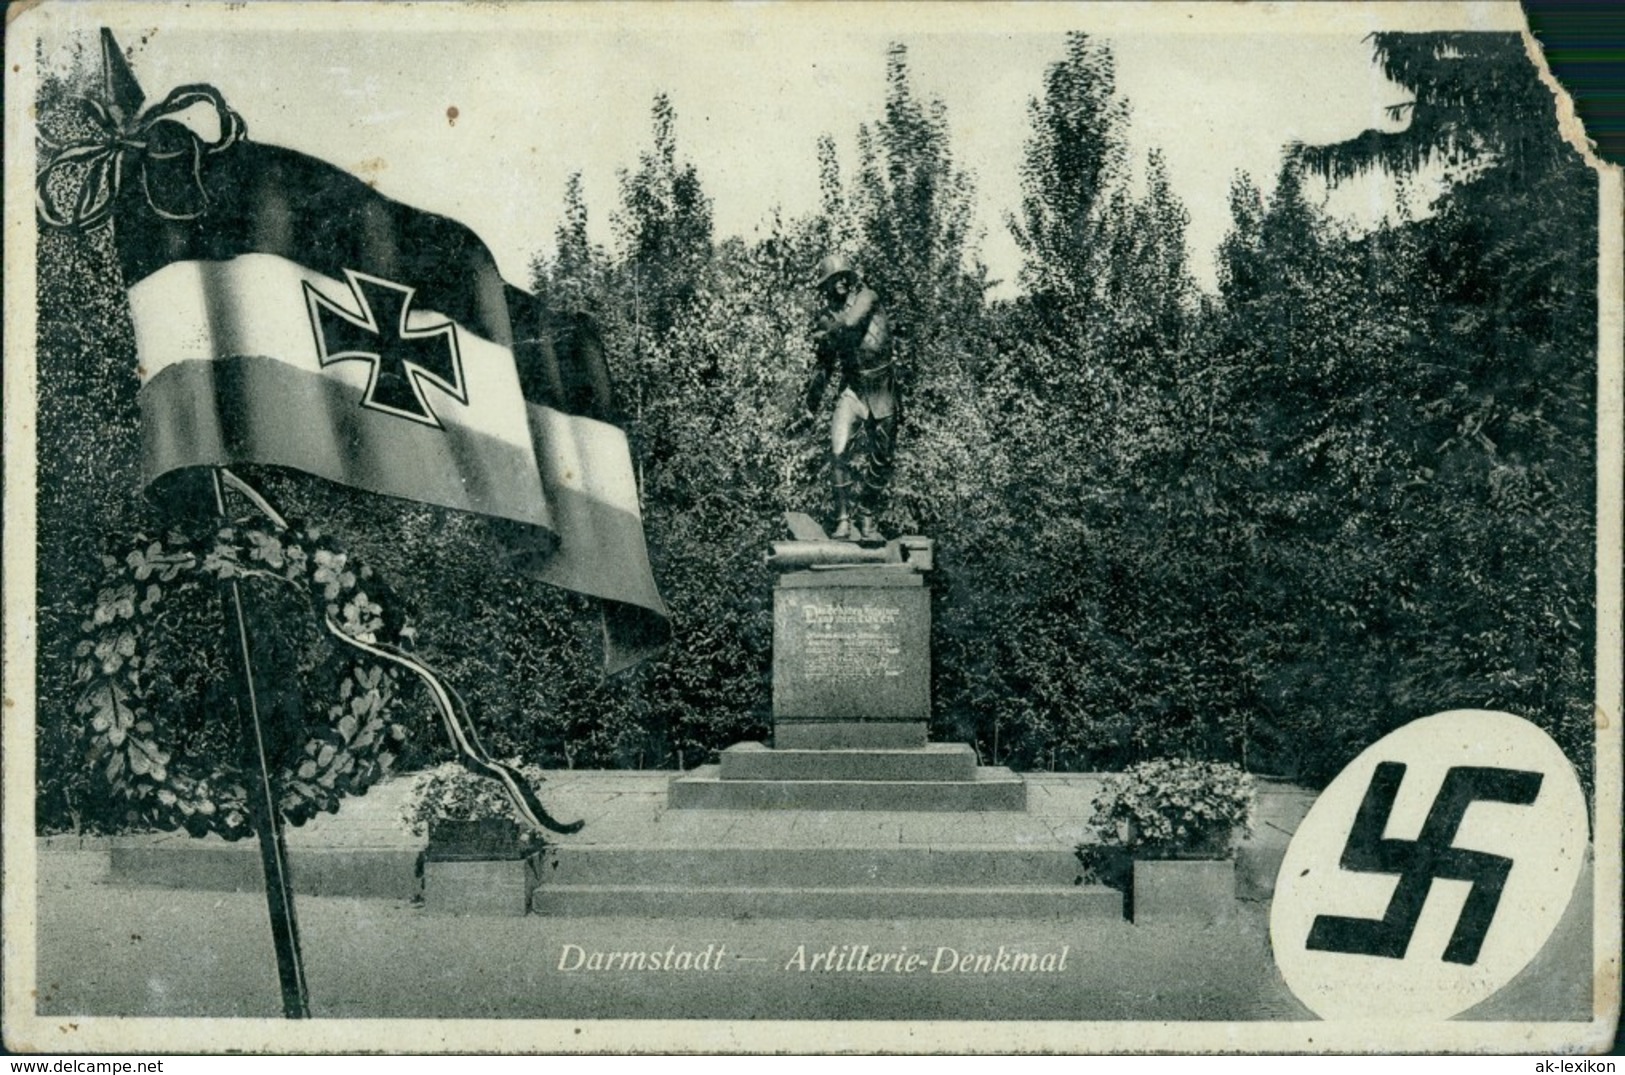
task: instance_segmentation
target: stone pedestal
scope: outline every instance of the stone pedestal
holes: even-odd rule
[[[822,571],[804,571],[780,576],[774,595],[773,712],[775,735],[788,725],[849,724],[857,727],[844,729],[844,739],[857,745],[863,738],[860,726],[872,724],[924,725],[930,717],[930,604],[922,574],[882,566]],[[880,742],[896,741],[883,728],[873,737]]]
[[[703,767],[672,781],[668,802],[673,808],[947,811],[1026,810],[1024,782],[1005,767],[979,767],[970,745],[927,743],[930,712],[930,597],[923,573],[931,568],[931,542],[922,538],[900,538],[882,551],[819,540],[804,540],[776,547],[774,556],[808,566],[779,576],[774,597],[773,742],[736,744],[723,752],[720,765]],[[840,562],[847,549],[864,562]]]

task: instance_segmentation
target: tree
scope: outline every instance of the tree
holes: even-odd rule
[[[661,335],[670,329],[681,307],[694,296],[698,278],[710,256],[712,231],[711,205],[692,162],[679,162],[676,144],[676,110],[665,93],[656,95],[651,111],[654,148],[641,154],[637,171],[620,175],[622,208],[613,218],[621,243],[623,256],[634,279],[638,302],[654,332]]]
[[[887,89],[883,119],[859,129],[860,165],[851,210],[859,224],[860,260],[867,278],[891,306],[894,334],[906,363],[932,352],[928,342],[943,333],[963,332],[963,312],[980,307],[981,281],[967,274],[964,262],[972,212],[972,185],[969,175],[955,165],[951,151],[945,108],[940,100],[920,101],[911,88],[906,47],[894,43],[887,51]]]
[[[1030,102],[1021,216],[1008,222],[1025,255],[1022,278],[1030,294],[998,310],[1001,340],[983,388],[992,396],[1015,477],[1003,490],[1026,538],[989,589],[999,651],[982,674],[1004,715],[1000,748],[1020,763],[1083,767],[1116,765],[1150,753],[1224,754],[1232,745],[1221,721],[1236,694],[1223,684],[1222,634],[1207,596],[1226,593],[1208,527],[1188,517],[1181,482],[1202,428],[1191,420],[1187,384],[1202,371],[1190,352],[1197,291],[1187,268],[1186,219],[1159,151],[1148,154],[1143,196],[1133,194],[1124,132],[1130,105],[1116,95],[1111,51],[1081,34],[1072,34],[1064,56],[1047,70],[1044,95]]]
[[[1554,105],[1515,35],[1381,34],[1372,39],[1378,64],[1414,98],[1395,110],[1410,126],[1329,146],[1295,148],[1265,214],[1244,189],[1236,191],[1237,227],[1225,248],[1222,356],[1239,359],[1237,442],[1263,464],[1228,481],[1226,495],[1263,538],[1255,650],[1267,656],[1255,744],[1312,779],[1330,776],[1351,753],[1399,723],[1438,709],[1475,706],[1519,712],[1550,730],[1582,772],[1589,774],[1594,529],[1595,177],[1557,132]],[[1336,182],[1376,169],[1397,177],[1442,168],[1452,179],[1425,219],[1393,222],[1361,236],[1338,235],[1315,217],[1302,196],[1301,172]]]
[[[820,211],[813,223],[813,234],[818,249],[825,252],[855,249],[857,245],[857,223],[848,209],[836,147],[832,138],[826,134],[818,138],[816,148],[819,172]]]
[[[1262,287],[1260,258],[1261,254],[1264,207],[1262,194],[1247,173],[1238,171],[1232,179],[1229,195],[1231,226],[1217,250],[1218,285],[1221,298],[1233,305],[1245,296],[1257,294]]]
[[[1029,100],[1028,112],[1032,130],[1025,147],[1021,171],[1023,194],[1020,218],[1010,217],[1009,227],[1025,258],[1020,282],[1035,299],[1073,306],[1092,297],[1098,268],[1101,215],[1110,187],[1119,180],[1128,163],[1124,134],[1128,119],[1128,102],[1116,96],[1114,60],[1109,48],[1079,31],[1067,34],[1065,56],[1046,70],[1043,97]]]
[[[574,172],[567,179],[563,214],[555,230],[554,255],[551,261],[536,260],[532,267],[532,285],[555,313],[568,314],[591,312],[601,307],[607,256],[591,243],[588,232],[589,216],[580,172]]]
[[[1105,323],[1107,353],[1118,363],[1146,363],[1148,375],[1157,375],[1160,357],[1183,343],[1196,306],[1196,287],[1189,270],[1185,233],[1190,217],[1171,188],[1162,152],[1154,148],[1148,153],[1145,197],[1134,203],[1120,190],[1107,202],[1108,210],[1101,218],[1094,237],[1106,256],[1096,270],[1093,299],[1099,306],[1099,319]]]
[[[1408,126],[1397,132],[1370,130],[1349,141],[1321,146],[1297,145],[1294,153],[1308,168],[1335,183],[1375,169],[1402,176],[1433,165],[1479,168],[1491,165],[1510,167],[1515,177],[1556,167],[1573,153],[1559,134],[1552,92],[1541,81],[1519,34],[1468,32],[1430,33],[1382,32],[1371,34],[1374,62],[1388,80],[1412,92],[1411,100],[1389,107],[1390,119],[1409,119]]]

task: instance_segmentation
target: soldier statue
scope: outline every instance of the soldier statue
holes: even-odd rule
[[[878,545],[884,541],[877,522],[895,463],[895,440],[901,416],[902,404],[894,371],[888,319],[876,293],[862,283],[850,258],[832,253],[819,264],[816,285],[822,305],[816,312],[812,333],[815,361],[807,391],[806,412],[814,421],[830,378],[838,373],[838,394],[830,424],[831,476],[836,519],[832,539]],[[854,507],[857,513],[857,527],[853,522]]]

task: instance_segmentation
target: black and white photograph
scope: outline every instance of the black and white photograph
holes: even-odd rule
[[[1613,1046],[1620,1006],[1622,181],[1595,149],[1516,3],[44,3],[9,12],[5,48],[3,1045],[12,1052],[1597,1053]]]

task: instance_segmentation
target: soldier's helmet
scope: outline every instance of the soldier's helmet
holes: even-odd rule
[[[820,289],[824,287],[833,279],[842,275],[856,276],[856,269],[851,259],[844,254],[834,253],[823,258],[818,267],[816,285]]]

